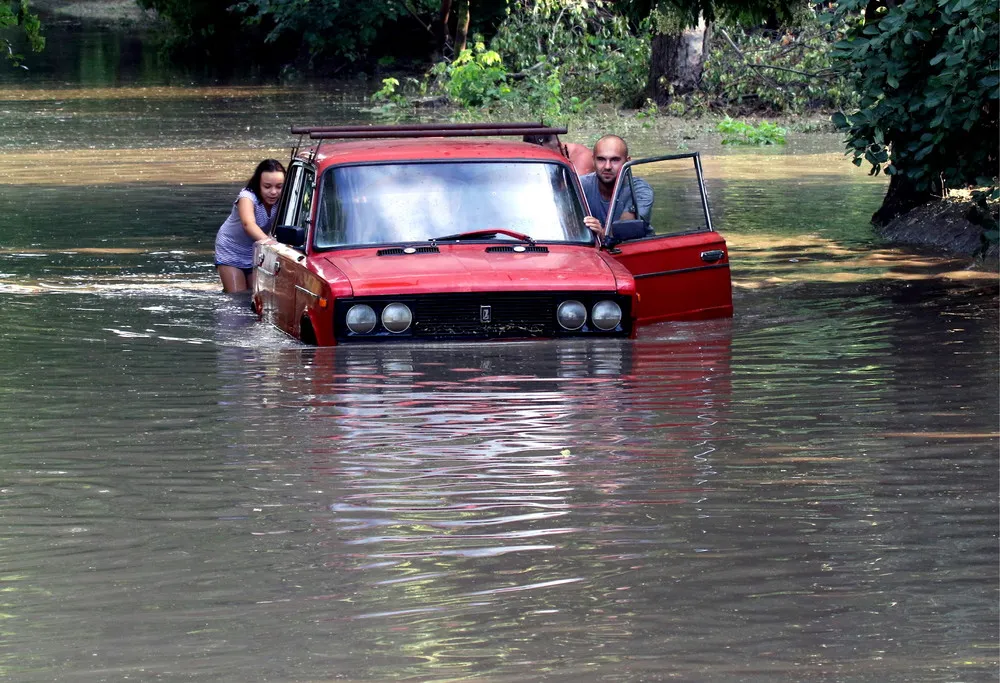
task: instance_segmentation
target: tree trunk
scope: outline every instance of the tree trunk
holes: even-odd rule
[[[912,182],[902,175],[892,175],[887,193],[880,208],[872,215],[872,222],[882,228],[895,218],[941,195],[940,183],[936,183],[936,194],[935,189],[919,191],[914,188]]]
[[[453,57],[451,51],[449,23],[452,5],[452,0],[441,0],[440,12],[437,20],[434,25],[434,29],[438,50],[440,50],[440,58],[449,59]]]
[[[711,36],[711,25],[700,18],[697,27],[685,29],[680,34],[654,34],[651,45],[651,58],[647,96],[659,105],[667,105],[676,97],[689,94],[698,89],[702,76],[705,54],[708,50]]]
[[[468,33],[470,22],[470,4],[471,0],[459,0],[457,11],[457,24],[454,44],[455,54],[458,55],[466,48]]]

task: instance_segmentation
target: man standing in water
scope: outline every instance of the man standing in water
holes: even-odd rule
[[[605,236],[604,224],[610,211],[610,203],[615,184],[623,166],[630,159],[626,142],[620,137],[613,135],[606,135],[597,141],[593,150],[593,160],[596,168],[596,172],[581,176],[580,180],[591,214],[584,219],[585,225],[599,237]],[[612,217],[612,222],[640,218],[648,222],[650,219],[654,197],[652,188],[641,178],[633,178],[631,183],[627,183],[618,197]],[[634,199],[632,193],[634,187]]]

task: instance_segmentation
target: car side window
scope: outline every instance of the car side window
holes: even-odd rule
[[[617,193],[625,205],[625,211],[634,212],[638,203],[638,221],[621,221],[621,225],[612,224],[610,233],[615,240],[622,241],[660,237],[712,230],[710,217],[706,212],[707,201],[700,166],[700,158],[694,153],[638,160],[632,163],[624,170]],[[649,199],[655,196],[655,202],[651,201],[644,212],[642,202],[643,194]],[[633,201],[632,189],[638,202]]]

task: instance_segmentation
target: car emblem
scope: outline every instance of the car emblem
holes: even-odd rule
[[[486,323],[490,323],[492,319],[491,306],[487,305],[480,305],[480,322],[485,324]]]

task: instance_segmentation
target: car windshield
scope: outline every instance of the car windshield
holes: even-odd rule
[[[561,164],[544,162],[465,162],[458,163],[397,163],[338,167],[327,171],[324,179],[314,244],[318,249],[347,245],[380,244],[422,241],[476,231],[504,230],[522,234],[534,240],[588,242],[593,238],[583,222],[584,215],[571,171]],[[517,239],[499,232],[481,238]]]

